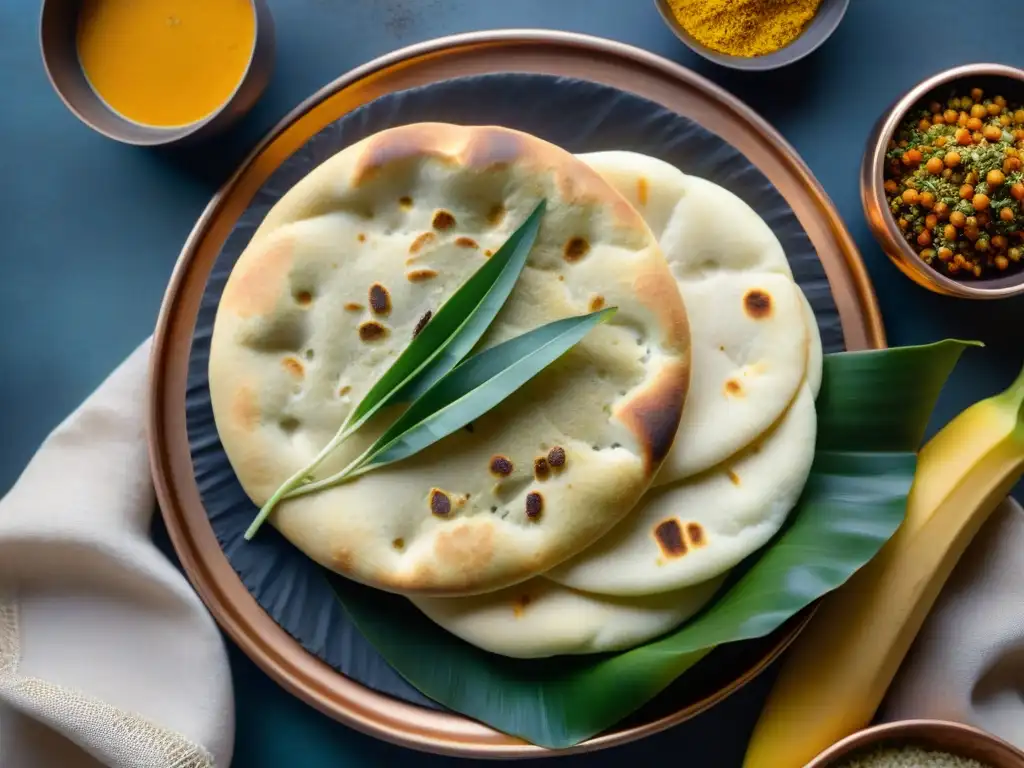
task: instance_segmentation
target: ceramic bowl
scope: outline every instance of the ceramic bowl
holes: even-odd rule
[[[268,83],[274,57],[274,32],[273,21],[265,0],[250,0],[256,16],[255,40],[248,65],[242,79],[231,96],[217,111],[203,119],[183,126],[167,127],[146,126],[127,120],[109,108],[91,88],[79,63],[76,42],[77,23],[81,0],[43,0],[40,22],[40,46],[45,69],[52,85],[69,110],[88,126],[110,138],[127,144],[153,146],[207,138],[225,129],[253,106]]]
[[[884,192],[884,162],[888,144],[907,112],[934,99],[944,103],[953,91],[962,96],[975,87],[980,87],[988,94],[1001,94],[1013,103],[1024,104],[1024,70],[998,64],[980,63],[955,67],[928,78],[915,86],[893,104],[879,119],[869,137],[861,169],[860,189],[863,207],[871,231],[891,261],[907,276],[920,285],[940,294],[969,299],[997,299],[1024,294],[1024,269],[1003,276],[959,281],[942,274],[925,263],[902,237],[895,218],[889,209]]]
[[[971,726],[953,722],[936,720],[903,720],[879,725],[858,732],[840,741],[808,763],[804,768],[838,768],[855,756],[882,747],[916,746],[923,749],[938,751],[977,761],[989,768],[1022,768],[1024,764],[1024,753],[1008,743],[989,733]]]
[[[813,19],[797,39],[783,48],[769,54],[753,57],[734,56],[716,51],[703,45],[687,32],[671,12],[669,0],[655,0],[655,4],[666,24],[683,43],[702,57],[720,65],[740,70],[761,71],[775,69],[802,59],[814,51],[832,35],[845,14],[850,0],[822,0]]]

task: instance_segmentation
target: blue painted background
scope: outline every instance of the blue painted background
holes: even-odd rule
[[[282,115],[316,89],[353,67],[395,48],[444,34],[500,27],[538,27],[570,30],[614,38],[648,49],[693,68],[740,96],[775,125],[801,153],[838,207],[864,256],[881,303],[891,344],[907,344],[951,336],[983,339],[988,348],[967,353],[940,402],[933,429],[971,402],[1005,387],[1024,360],[1024,301],[970,303],[938,297],[912,285],[890,265],[869,235],[859,204],[857,174],[866,136],[881,111],[919,79],[951,65],[987,59],[1024,67],[1024,6],[1004,1],[853,0],[845,21],[821,50],[787,69],[769,73],[735,73],[706,63],[684,48],[662,23],[650,0],[269,0],[277,25],[278,57],[271,85],[259,105],[240,125],[214,143],[194,150],[154,151],[120,146],[93,133],[67,112],[48,84],[37,49],[37,0],[0,0],[0,348],[4,369],[0,377],[0,493],[9,488],[43,437],[152,329],[164,288],[182,243],[208,199],[238,161]],[[380,743],[337,724],[282,692],[235,648],[231,649],[239,712],[235,765],[244,768],[404,765],[451,766],[457,761],[420,755]],[[707,715],[647,741],[597,755],[565,759],[560,766],[614,766],[667,760],[695,768],[737,767],[758,706],[770,681],[770,674]],[[968,5],[971,18],[987,21],[964,24]]]

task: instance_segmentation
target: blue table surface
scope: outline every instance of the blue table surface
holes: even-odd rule
[[[932,431],[971,402],[1004,388],[1020,366],[1024,301],[965,302],[939,297],[909,283],[889,264],[867,230],[858,195],[858,169],[867,134],[879,114],[911,85],[942,68],[973,61],[998,61],[1024,67],[1024,8],[1012,2],[854,0],[842,25],[818,53],[779,72],[742,74],[720,68],[693,55],[669,32],[648,0],[270,0],[277,27],[278,57],[270,87],[251,115],[215,143],[191,150],[140,150],[106,140],[79,123],[63,106],[47,82],[37,49],[38,1],[0,0],[0,346],[7,369],[0,379],[0,400],[5,439],[0,442],[0,492],[8,489],[45,435],[129,352],[149,334],[180,247],[208,199],[240,159],[281,116],[316,89],[355,66],[398,47],[442,35],[489,28],[538,27],[576,31],[613,38],[650,50],[694,69],[738,95],[775,125],[803,156],[838,207],[858,245],[875,284],[891,345],[918,343],[949,336],[984,340],[986,349],[968,351],[942,396],[931,426]],[[236,766],[245,768],[389,765],[451,766],[456,760],[418,754],[377,741],[332,721],[281,690],[229,642],[237,702]],[[564,765],[616,766],[668,757],[685,766],[737,767],[771,672],[708,714],[651,739],[595,755],[565,759]]]

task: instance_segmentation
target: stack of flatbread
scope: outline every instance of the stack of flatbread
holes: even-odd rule
[[[616,315],[485,416],[412,457],[335,487],[282,502],[270,520],[289,540],[326,568],[380,589],[403,594],[436,623],[476,646],[511,657],[538,657],[617,650],[642,644],[678,626],[712,600],[730,570],[774,536],[792,510],[809,475],[816,434],[815,397],[821,374],[821,345],[813,315],[771,230],[743,201],[722,188],[644,155],[614,151],[576,156],[535,137],[503,128],[418,124],[383,131],[339,152],[290,190],[269,213],[230,275],[217,315],[211,347],[210,386],[220,440],[246,492],[258,506],[328,443],[348,413],[440,306],[513,232],[542,197],[548,200],[539,235],[514,291],[480,344],[483,349],[553,320],[615,305]],[[357,457],[395,418],[398,405],[375,417],[315,472],[325,478]]]

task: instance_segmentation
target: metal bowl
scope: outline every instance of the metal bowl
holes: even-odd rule
[[[982,63],[959,66],[939,73],[919,83],[891,106],[878,121],[870,135],[862,164],[860,184],[862,203],[870,229],[886,254],[903,273],[920,285],[940,294],[971,299],[997,299],[1024,294],[1024,270],[1000,277],[984,278],[961,282],[945,276],[925,263],[902,237],[887,203],[883,187],[884,160],[888,143],[906,114],[918,105],[931,100],[945,101],[951,88],[963,93],[975,87],[980,87],[990,94],[999,93],[1012,102],[1024,103],[1024,70],[997,64]]]
[[[954,722],[922,719],[891,722],[862,730],[840,741],[808,763],[804,768],[838,768],[855,755],[884,746],[898,747],[911,745],[978,761],[988,768],[1021,768],[1024,764],[1024,753],[998,737],[974,727]]]
[[[703,45],[687,32],[672,13],[668,0],[655,0],[655,4],[666,24],[683,43],[702,57],[720,65],[740,70],[761,71],[776,69],[804,58],[815,50],[828,39],[838,26],[848,8],[849,0],[822,0],[814,17],[798,38],[788,45],[772,53],[753,57],[737,56],[721,53]]]
[[[265,0],[250,0],[256,17],[254,44],[247,68],[235,91],[216,112],[198,121],[183,126],[167,127],[147,126],[127,120],[108,107],[91,88],[79,63],[76,40],[77,22],[82,0],[43,0],[40,22],[40,44],[44,67],[52,85],[69,110],[88,126],[111,139],[138,146],[154,146],[209,137],[226,128],[249,110],[255,103],[268,83],[274,57],[274,24]]]

